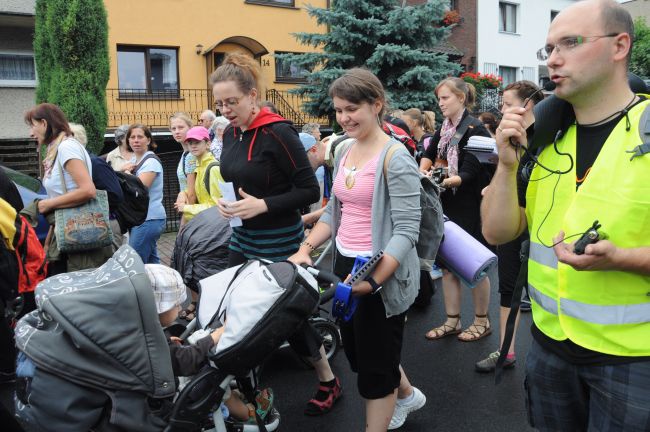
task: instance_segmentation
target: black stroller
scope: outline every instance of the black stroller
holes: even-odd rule
[[[228,264],[228,249],[231,230],[228,220],[220,215],[215,206],[198,214],[183,227],[176,238],[170,266],[180,273],[186,286],[195,292],[199,292],[199,282],[226,269]],[[308,320],[314,328],[321,336],[328,361],[335,356],[342,346],[339,330],[335,322],[329,318],[329,311],[321,305]],[[170,331],[178,337],[184,332],[187,324],[185,320],[179,319]],[[306,359],[299,357],[302,362],[311,368],[311,363]],[[280,348],[287,348],[290,344],[284,343]],[[329,299],[323,299],[320,304],[324,303]]]
[[[231,230],[228,220],[221,216],[216,207],[212,207],[199,213],[180,230],[176,238],[170,266],[180,273],[186,286],[197,293],[199,281],[220,272],[228,267],[228,247],[231,234]]]
[[[16,415],[28,430],[49,431],[74,430],[113,431],[263,431],[276,429],[280,415],[274,410],[258,426],[225,421],[220,410],[220,403],[233,377],[244,377],[291,334],[299,323],[309,317],[317,307],[319,298],[316,280],[305,270],[286,262],[265,265],[256,261],[215,275],[203,282],[198,321],[203,328],[228,320],[222,339],[211,354],[209,363],[178,395],[166,341],[159,323],[152,291],[141,260],[132,248],[124,245],[101,267],[95,270],[70,273],[49,278],[38,286],[36,293],[37,310],[22,318],[16,328],[16,342],[20,351],[16,400]],[[250,282],[252,274],[272,282],[265,307],[262,303],[248,304],[246,317],[252,317],[251,309],[257,311],[259,319],[248,319],[243,326],[242,316],[233,305],[242,303],[242,278]],[[255,383],[237,380],[247,400],[254,400]]]

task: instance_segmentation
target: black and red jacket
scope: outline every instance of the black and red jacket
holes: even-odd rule
[[[244,221],[243,227],[251,229],[273,229],[295,225],[300,219],[299,209],[320,200],[320,188],[297,132],[290,121],[263,108],[246,131],[230,125],[224,132],[221,159],[221,173],[225,181],[233,182],[238,197],[240,187],[248,194],[265,200],[269,212]]]

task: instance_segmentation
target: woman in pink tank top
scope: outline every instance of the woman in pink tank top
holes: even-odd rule
[[[419,283],[419,265],[414,247],[419,227],[419,178],[415,161],[399,142],[387,162],[391,166],[384,171],[384,165],[388,149],[397,143],[384,133],[381,126],[385,105],[385,96],[382,84],[370,71],[363,69],[352,69],[334,81],[329,90],[336,112],[337,121],[354,142],[342,150],[336,162],[332,196],[324,215],[302,244],[299,252],[288,259],[297,263],[311,263],[310,253],[332,236],[335,244],[334,271],[343,280],[351,271],[354,260],[358,255],[369,256],[383,249],[383,256],[368,278],[351,286],[353,295],[360,297],[354,317],[340,325],[345,352],[352,369],[356,373],[359,392],[366,402],[366,431],[384,431],[401,427],[409,413],[423,407],[427,398],[409,382],[400,364],[402,340],[406,310],[415,297]]]

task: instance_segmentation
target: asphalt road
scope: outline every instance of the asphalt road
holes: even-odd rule
[[[427,397],[427,403],[422,409],[410,415],[400,431],[408,432],[421,431],[504,431],[520,432],[532,430],[526,424],[523,384],[523,370],[525,355],[530,344],[530,314],[523,315],[517,340],[517,364],[514,369],[505,371],[503,381],[496,387],[492,374],[484,375],[474,372],[474,363],[495,349],[498,343],[497,329],[489,336],[479,341],[470,343],[460,342],[452,336],[439,341],[428,341],[423,337],[426,331],[442,322],[444,315],[441,292],[434,295],[434,303],[425,310],[416,310],[409,312],[405,330],[402,358],[405,369],[413,384],[422,390]],[[282,417],[279,430],[283,432],[334,432],[363,431],[364,405],[356,390],[356,380],[342,351],[332,360],[332,367],[344,386],[344,395],[329,414],[321,417],[308,417],[303,414],[304,405],[314,392],[317,385],[315,373],[300,362],[290,349],[283,349],[272,355],[264,365],[260,385],[273,387],[277,400],[276,405]],[[462,312],[464,328],[471,323],[473,312],[469,294],[466,290]],[[498,319],[498,294],[493,291],[490,308],[493,325]],[[0,398],[5,406],[10,406],[10,387],[0,385]],[[3,420],[0,429],[7,430],[8,424]]]
[[[449,432],[454,431],[505,431],[519,432],[532,430],[526,420],[523,378],[525,355],[530,344],[530,314],[523,314],[520,326],[521,331],[517,341],[517,364],[514,369],[506,370],[501,383],[495,387],[493,374],[479,374],[474,371],[474,363],[496,349],[498,338],[496,327],[491,335],[479,341],[468,343],[459,341],[453,336],[437,341],[429,341],[424,338],[426,331],[442,322],[444,315],[441,292],[435,294],[433,304],[425,310],[414,310],[409,312],[405,330],[402,363],[412,383],[427,395],[427,403],[422,409],[410,415],[400,432],[433,431]],[[356,377],[351,371],[342,350],[331,363],[336,375],[340,376],[344,389],[344,395],[329,414],[321,417],[308,417],[303,414],[304,405],[317,387],[315,372],[304,367],[290,350],[286,349],[273,355],[264,366],[261,379],[262,385],[273,387],[277,400],[277,407],[281,415],[280,430],[294,432],[330,432],[364,431],[364,405],[356,390]],[[469,292],[465,292],[462,312],[464,328],[471,323],[473,312]],[[498,293],[493,291],[490,308],[493,321],[498,320]]]

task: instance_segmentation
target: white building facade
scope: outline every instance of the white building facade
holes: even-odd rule
[[[512,82],[520,80],[529,80],[539,84],[544,82],[547,75],[545,62],[537,60],[536,53],[545,43],[548,30],[552,20],[558,12],[573,4],[577,0],[478,0],[477,11],[477,61],[478,71],[485,74],[494,74],[502,77],[504,86]]]
[[[2,122],[0,129],[0,146],[7,140],[7,144],[15,144],[14,140],[28,140],[28,129],[23,120],[24,112],[31,108],[34,104],[37,81],[33,50],[34,16],[35,0],[0,0],[0,118]]]

